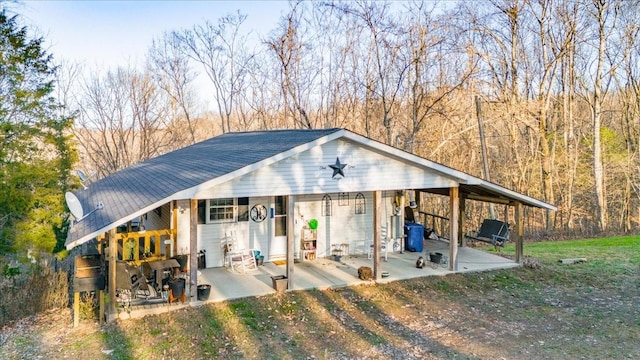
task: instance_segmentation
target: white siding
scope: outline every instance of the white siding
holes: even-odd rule
[[[194,196],[198,199],[248,196],[321,194],[328,193],[421,188],[445,188],[457,186],[457,182],[447,178],[438,173],[401,161],[341,139],[314,148],[248,174],[199,193]],[[345,177],[332,178],[333,170],[328,166],[336,163],[338,157],[341,163],[346,165],[344,171]]]
[[[188,249],[190,244],[190,200],[177,200],[177,209],[178,213],[177,220],[177,248],[172,250],[174,254],[187,254],[189,253]]]
[[[260,250],[267,260],[269,259],[269,240],[273,237],[272,220],[268,218],[261,222],[255,222],[251,220],[239,222],[226,222],[207,224],[199,224],[197,227],[198,247],[197,251],[204,249],[205,253],[207,267],[221,267],[224,263],[224,254],[222,246],[222,241],[227,236],[235,236],[239,249],[253,249]],[[262,204],[269,208],[273,205],[269,197],[250,198],[249,207],[250,208],[257,204]],[[178,238],[189,235],[179,233]]]
[[[171,216],[170,211],[170,204],[166,203],[159,208],[160,216],[155,210],[151,211],[146,214],[146,218],[143,220],[143,224],[146,230],[169,229]]]
[[[348,205],[339,205],[339,193],[330,193],[332,205],[332,216],[322,216],[323,196],[326,194],[300,196],[296,204],[296,241],[295,250],[298,255],[300,251],[301,230],[308,220],[314,218],[318,220],[317,243],[317,257],[331,256],[331,248],[333,244],[348,244],[350,254],[363,254],[367,252],[367,244],[373,240],[373,192],[363,192],[366,203],[366,214],[355,214],[355,197],[357,193],[349,193]],[[390,226],[394,216],[393,191],[383,191],[382,210],[383,218],[382,222],[383,226]]]
[[[229,197],[250,197],[249,208],[257,204],[265,205],[269,210],[273,207],[274,195],[296,195],[295,214],[287,214],[294,217],[295,230],[294,237],[295,258],[299,258],[301,231],[307,220],[314,218],[319,221],[317,248],[317,257],[331,256],[331,244],[349,244],[350,254],[365,254],[373,237],[373,190],[383,190],[383,223],[393,238],[396,234],[402,235],[402,219],[397,233],[395,229],[396,221],[393,200],[396,190],[419,188],[445,188],[457,186],[457,182],[443,176],[439,173],[420,167],[341,139],[311,149],[274,164],[200,192],[193,198],[202,199]],[[274,246],[274,220],[270,216],[262,222],[257,223],[253,221],[198,225],[198,250],[206,249],[207,268],[223,266],[223,250],[220,244],[226,234],[234,233],[241,249],[259,249],[268,261],[282,256]],[[188,244],[188,201],[185,211],[179,211],[179,248],[184,243]],[[365,196],[366,210],[365,214],[355,214],[355,196],[360,192]],[[322,201],[324,194],[332,198],[332,216],[322,216]],[[333,170],[328,166],[335,164],[338,157],[345,166],[344,170],[345,176],[333,178]],[[340,192],[348,193],[348,205],[340,205]],[[186,218],[186,226],[181,222]]]

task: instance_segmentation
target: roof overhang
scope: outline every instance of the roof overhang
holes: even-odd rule
[[[495,184],[482,180],[480,180],[473,184],[459,184],[460,195],[466,199],[507,205],[513,205],[520,203],[526,206],[534,207],[553,211],[557,211],[557,207],[547,203],[525,195],[516,192]],[[449,189],[415,189],[420,191],[430,193],[447,196],[449,195]]]
[[[505,204],[521,203],[528,206],[542,208],[555,211],[557,207],[516,192],[449,167],[398,149],[355,133],[345,129],[337,129],[335,131],[277,154],[201,183],[178,191],[162,199],[157,199],[152,204],[136,210],[125,217],[114,218],[107,224],[94,229],[83,236],[66,243],[67,250],[77,246],[109,230],[146,213],[170,201],[185,199],[193,199],[196,194],[204,190],[252,172],[258,169],[278,162],[317,146],[339,139],[344,139],[370,148],[395,158],[401,159],[416,166],[435,172],[458,183],[461,194],[467,199]],[[415,189],[420,191],[443,195],[449,195],[449,188],[444,189]]]

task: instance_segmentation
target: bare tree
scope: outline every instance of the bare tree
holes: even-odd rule
[[[247,16],[237,12],[225,16],[219,19],[217,25],[207,22],[203,25],[195,25],[193,29],[180,32],[172,32],[175,39],[182,45],[183,53],[201,64],[205,72],[214,86],[214,99],[220,116],[222,133],[232,130],[231,118],[238,101],[239,94],[243,91],[244,81],[250,61],[253,56],[246,48],[247,36],[241,33],[241,28]]]
[[[359,1],[338,3],[335,5],[347,15],[359,20],[363,30],[368,32],[370,37],[368,45],[373,72],[364,76],[367,91],[375,96],[375,100],[379,102],[382,115],[382,124],[386,133],[386,144],[392,144],[393,138],[393,119],[392,112],[397,105],[410,63],[409,59],[403,57],[402,46],[403,30],[391,17],[390,4],[364,0]]]
[[[159,39],[153,41],[148,53],[148,64],[149,70],[158,86],[165,92],[169,99],[174,119],[180,119],[185,121],[189,134],[191,143],[197,142],[195,120],[197,112],[197,97],[194,91],[193,86],[196,74],[191,68],[188,58],[184,56],[181,50],[179,40],[170,33],[166,33]]]
[[[266,41],[266,45],[277,60],[280,76],[282,96],[285,106],[293,116],[295,127],[314,128],[309,115],[308,104],[305,105],[305,95],[309,93],[314,82],[316,74],[311,72],[311,68],[305,67],[304,59],[308,48],[303,39],[302,16],[303,5],[299,2],[292,6],[290,11],[281,21],[278,30]]]
[[[619,3],[607,0],[592,0],[592,5],[587,12],[596,23],[593,46],[596,50],[594,55],[596,67],[593,73],[593,83],[583,85],[591,94],[587,98],[591,107],[591,115],[593,123],[593,141],[592,145],[593,163],[593,173],[598,224],[601,231],[606,231],[608,224],[607,197],[606,199],[604,169],[602,154],[602,143],[601,138],[603,106],[611,73],[611,64],[607,64],[607,59],[612,59],[611,54],[607,52],[607,43],[617,20]]]
[[[83,87],[84,95],[78,105],[79,115],[75,132],[82,154],[86,156],[94,169],[103,176],[173,149],[182,142],[174,138],[164,99],[159,96],[159,92],[148,73],[140,73],[122,68],[107,72],[103,77],[97,76],[86,81]]]

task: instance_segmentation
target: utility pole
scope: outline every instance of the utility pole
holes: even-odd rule
[[[475,96],[476,111],[478,122],[480,141],[481,147],[481,151],[483,166],[483,176],[485,180],[490,181],[490,177],[487,156],[486,140],[485,138],[482,113],[481,100],[479,96]],[[495,213],[493,204],[489,202],[489,215],[491,219],[495,219]]]

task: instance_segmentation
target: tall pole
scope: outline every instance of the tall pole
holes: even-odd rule
[[[479,96],[475,96],[476,110],[478,122],[479,132],[481,147],[481,151],[483,166],[483,176],[485,180],[490,181],[490,177],[487,156],[486,141],[484,132],[482,112],[481,104],[481,100]],[[495,219],[494,208],[491,202],[489,205],[489,214],[491,219]]]

